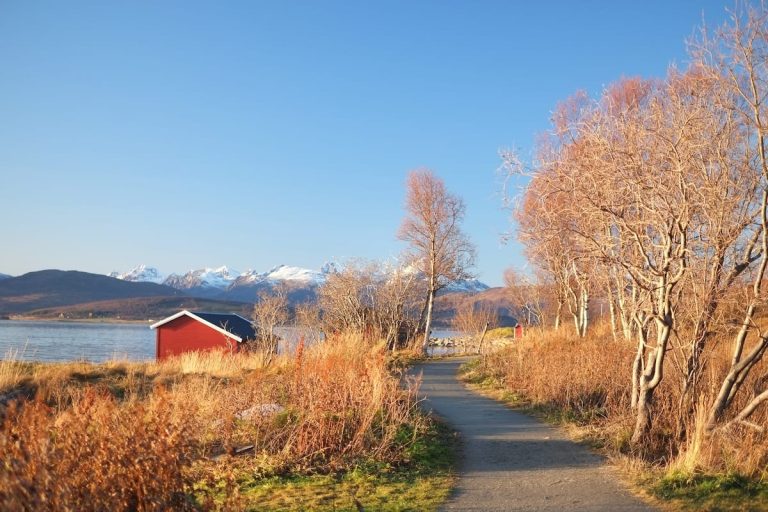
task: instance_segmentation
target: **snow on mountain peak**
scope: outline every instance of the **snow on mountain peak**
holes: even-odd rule
[[[320,272],[303,268],[284,265],[280,265],[273,268],[266,274],[265,278],[271,281],[298,281],[308,283],[314,283],[319,284],[324,281],[324,275]]]
[[[318,271],[295,266],[281,265],[276,266],[266,272],[258,272],[250,268],[242,273],[223,265],[219,267],[207,267],[189,271],[183,274],[171,274],[166,276],[160,273],[156,268],[140,265],[126,273],[113,272],[109,275],[121,280],[160,283],[182,290],[197,288],[222,291],[243,286],[252,286],[261,284],[272,285],[282,282],[294,283],[298,285],[317,286],[322,285],[330,275],[339,271],[338,267],[334,262],[325,263]],[[444,290],[450,292],[477,292],[485,290],[489,287],[476,279],[450,283]],[[415,267],[411,266],[403,269],[406,273],[421,274]]]
[[[158,284],[163,283],[166,278],[163,274],[159,272],[157,268],[148,266],[144,264],[142,264],[125,273],[113,272],[108,275],[121,280],[135,282],[150,282]]]
[[[239,272],[229,268],[226,265],[215,268],[207,267],[200,269],[191,270],[182,275],[178,274],[171,274],[166,280],[164,284],[178,289],[203,288],[225,289],[229,286],[240,276]]]
[[[240,274],[237,270],[229,269],[226,265],[224,265],[217,268],[206,268],[201,272],[199,276],[206,286],[217,288],[225,288],[231,284]]]
[[[460,280],[449,283],[443,290],[447,292],[460,292],[471,293],[480,292],[489,289],[489,286],[476,279],[469,279],[467,280]]]
[[[252,269],[248,269],[237,277],[235,281],[234,285],[249,284],[261,281],[265,279],[265,274],[256,271]]]

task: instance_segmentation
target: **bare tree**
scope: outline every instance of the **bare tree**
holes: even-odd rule
[[[469,270],[474,261],[475,252],[474,247],[460,228],[460,224],[464,217],[465,207],[461,199],[447,191],[443,181],[428,170],[410,172],[407,182],[406,201],[406,216],[399,231],[399,238],[409,244],[409,258],[415,268],[426,277],[427,287],[423,310],[419,324],[424,326],[422,349],[426,354],[431,329],[433,305],[436,293],[451,282],[471,277]]]
[[[259,298],[253,309],[253,320],[257,330],[260,346],[266,352],[268,362],[277,352],[279,338],[275,332],[276,327],[285,323],[288,319],[288,306],[287,291],[284,286],[279,286],[274,289],[273,293],[269,293],[265,291],[259,292]]]
[[[559,328],[562,309],[566,299],[560,294],[561,288],[548,279],[548,274],[539,269],[533,277],[510,268],[505,271],[504,276],[505,285],[519,317],[520,323],[530,326],[537,326],[542,327],[551,324],[555,329]]]
[[[295,325],[301,330],[301,335],[310,341],[320,341],[323,335],[322,328],[322,324],[319,306],[313,302],[309,302],[296,305],[295,310]]]
[[[452,328],[471,337],[476,346],[477,353],[481,353],[482,347],[483,339],[488,329],[495,328],[498,322],[498,316],[496,310],[485,303],[468,300],[459,306],[452,321]]]
[[[385,265],[375,262],[354,261],[349,263],[340,271],[330,275],[319,291],[319,301],[322,312],[322,323],[326,333],[354,332],[363,334],[370,339],[384,339],[390,349],[394,350],[402,342],[406,327],[411,324],[416,307],[417,295],[423,287],[418,276],[402,266]]]
[[[386,341],[388,347],[392,350],[400,347],[407,341],[407,337],[412,328],[414,312],[418,310],[417,302],[423,295],[423,283],[417,275],[402,266],[396,266],[385,269],[382,276],[378,281],[375,314],[381,335]]]
[[[371,263],[349,262],[343,269],[328,276],[325,282],[318,292],[319,303],[322,315],[323,330],[328,334],[351,332],[364,334],[372,328],[372,310],[376,286],[373,267]]]
[[[742,4],[731,14],[731,23],[720,30],[712,40],[704,30],[696,49],[699,65],[723,78],[728,96],[723,107],[737,116],[733,121],[743,130],[744,143],[737,147],[748,163],[737,168],[758,181],[751,195],[745,195],[742,189],[732,199],[734,210],[745,207],[744,199],[752,199],[745,206],[753,207],[754,223],[748,224],[743,232],[723,238],[738,249],[737,258],[727,259],[713,270],[725,277],[713,276],[715,310],[722,294],[721,283],[725,283],[725,290],[735,283],[747,289],[738,320],[739,327],[732,339],[732,355],[730,363],[708,415],[707,430],[711,432],[721,425],[729,425],[735,422],[750,426],[749,419],[761,405],[768,402],[768,390],[764,376],[752,390],[752,398],[729,416],[730,411],[748,378],[768,350],[768,332],[758,319],[765,314],[768,296],[764,285],[768,263],[768,141],[766,137],[766,107],[768,103],[768,10],[765,6],[755,7]],[[705,329],[695,340],[701,346],[707,339]],[[748,278],[742,284],[735,278],[742,274]],[[693,367],[688,369],[696,370],[701,366],[692,358]]]
[[[535,262],[538,269],[543,272],[554,285],[557,304],[555,319],[556,329],[560,326],[563,307],[571,314],[577,336],[586,337],[589,320],[589,308],[592,283],[589,272],[591,268],[591,254],[584,248],[581,240],[573,232],[575,222],[584,220],[573,214],[570,191],[561,189],[561,185],[550,177],[557,176],[560,171],[552,162],[563,158],[555,149],[547,146],[542,151],[542,160],[550,163],[547,172],[536,172],[521,203],[517,205],[514,215],[518,225],[518,238],[526,247],[526,253],[530,261]],[[505,165],[509,173],[522,172],[514,155],[504,154]]]
[[[523,232],[539,255],[554,244],[553,273],[567,292],[568,304],[580,335],[584,336],[582,316],[587,312],[590,287],[595,283],[607,284],[612,307],[627,307],[626,295],[634,293],[632,305],[638,349],[632,371],[633,404],[638,414],[632,441],[638,444],[651,430],[653,396],[663,379],[674,332],[679,336],[683,306],[686,299],[686,285],[692,278],[692,261],[699,253],[699,242],[709,236],[711,205],[703,192],[722,165],[717,142],[728,148],[733,133],[727,121],[714,114],[709,84],[695,68],[683,74],[672,70],[666,80],[645,84],[628,79],[608,89],[599,102],[585,102],[578,96],[556,112],[555,127],[530,187],[532,208],[523,219]]]
[[[685,437],[685,423],[703,417],[695,414],[698,407],[707,407],[707,432],[739,424],[765,432],[765,426],[753,424],[756,411],[768,404],[768,380],[760,371],[768,346],[766,275],[768,268],[768,61],[768,9],[741,5],[733,13],[731,23],[711,36],[704,31],[693,47],[692,64],[683,71],[672,68],[663,80],[624,79],[609,87],[594,102],[579,92],[555,111],[552,130],[544,136],[530,170],[512,153],[502,155],[509,173],[528,173],[531,179],[514,215],[528,256],[557,286],[581,336],[591,294],[604,292],[611,316],[611,327],[617,344],[634,339],[636,350],[631,372],[631,406],[637,412],[632,442],[637,446],[651,432],[655,398],[667,373],[680,388],[678,436]],[[731,338],[730,362],[712,365],[716,341]],[[700,383],[706,376],[712,379],[707,387]]]

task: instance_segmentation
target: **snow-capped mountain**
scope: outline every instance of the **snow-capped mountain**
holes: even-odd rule
[[[147,266],[142,264],[125,273],[113,272],[108,275],[121,280],[135,282],[151,282],[157,284],[162,284],[166,280],[166,276],[160,273],[157,268]]]
[[[448,283],[445,287],[440,290],[439,294],[452,293],[478,293],[486,290],[490,288],[489,286],[476,279],[466,279]],[[409,265],[404,267],[404,272],[407,274],[414,274],[426,280],[426,274],[420,270],[414,265]]]
[[[166,285],[194,296],[227,300],[252,301],[263,291],[272,289],[279,284],[288,286],[290,296],[308,299],[313,298],[318,287],[324,283],[328,274],[338,271],[334,263],[327,263],[318,271],[295,266],[279,265],[265,272],[261,272],[250,269],[242,273],[225,266],[191,270],[185,273],[172,273],[166,276],[155,268],[141,265],[126,273],[114,272],[109,275],[118,279],[130,281],[147,281]]]
[[[273,281],[295,281],[307,283],[321,284],[325,282],[326,277],[326,273],[322,271],[318,271],[292,266],[281,265],[271,269],[266,275],[266,279]]]
[[[207,268],[192,270],[182,275],[178,274],[171,274],[165,279],[164,284],[178,289],[185,290],[197,288],[205,288],[221,290],[226,290],[241,274],[239,272],[224,266],[216,268]]]
[[[464,280],[453,282],[447,285],[443,290],[445,292],[478,293],[487,290],[491,287],[476,279],[470,279],[468,280]]]
[[[260,272],[250,269],[242,273],[225,266],[192,270],[183,274],[173,273],[166,276],[155,268],[141,265],[125,273],[112,272],[110,276],[122,280],[140,282],[151,282],[166,285],[196,296],[230,300],[252,301],[264,290],[269,290],[280,284],[287,286],[290,294],[309,298],[315,295],[318,287],[324,283],[328,276],[339,271],[335,263],[327,263],[318,270],[285,265],[278,265],[265,272]],[[477,293],[485,290],[490,287],[475,279],[452,283],[443,289],[443,293],[450,292]]]
[[[331,264],[327,264],[319,271],[284,265],[277,266],[266,272],[261,273],[250,269],[238,276],[230,286],[230,288],[253,285],[261,283],[266,284],[276,284],[281,282],[286,283],[303,284],[313,286],[318,286],[324,283],[327,275],[331,270],[336,268]]]

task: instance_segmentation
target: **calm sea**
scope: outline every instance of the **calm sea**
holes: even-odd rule
[[[17,359],[45,361],[68,361],[81,359],[96,362],[100,362],[112,359],[147,360],[155,358],[155,333],[145,324],[82,323],[78,322],[44,322],[0,320],[0,359],[11,356]],[[279,328],[279,333],[291,347],[302,333],[298,328]],[[452,331],[433,331],[433,337],[447,337],[455,335]]]
[[[18,359],[46,361],[65,361],[81,359],[97,362],[113,359],[122,359],[141,360],[155,358],[155,334],[146,324],[122,324],[100,323],[10,321],[0,321],[0,357],[5,358],[10,353]]]

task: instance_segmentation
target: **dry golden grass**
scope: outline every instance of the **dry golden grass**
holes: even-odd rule
[[[266,476],[344,470],[363,460],[383,460],[395,464],[404,459],[408,442],[401,434],[422,429],[424,420],[417,412],[415,391],[400,388],[400,376],[390,370],[383,347],[374,347],[355,336],[344,336],[309,348],[299,347],[295,356],[278,358],[267,366],[261,354],[191,354],[158,363],[113,362],[97,365],[74,363],[44,365],[12,361],[0,367],[1,393],[22,393],[26,398],[0,409],[0,455],[4,463],[0,478],[0,510],[160,510],[199,507],[237,507],[237,474]],[[211,488],[219,494],[223,486],[232,488],[226,493],[232,504],[209,501]],[[253,445],[247,456],[230,456],[238,447]]]
[[[205,374],[218,377],[233,377],[242,375],[243,371],[264,369],[268,362],[266,356],[261,352],[257,352],[238,354],[236,358],[223,351],[215,351],[213,352],[192,352],[186,353],[158,365],[160,369],[166,372],[186,374]]]
[[[18,350],[9,350],[0,362],[0,392],[17,387],[23,380],[26,373],[25,368],[26,365],[18,359]]]
[[[183,491],[185,487],[183,472],[194,445],[189,426],[182,418],[173,418],[166,398],[162,393],[145,403],[118,404],[116,400],[90,388],[74,401],[71,407],[57,413],[39,401],[23,404],[13,403],[7,412],[0,436],[0,451],[3,455],[4,466],[0,476],[0,508],[7,510],[183,510],[192,508]]]

